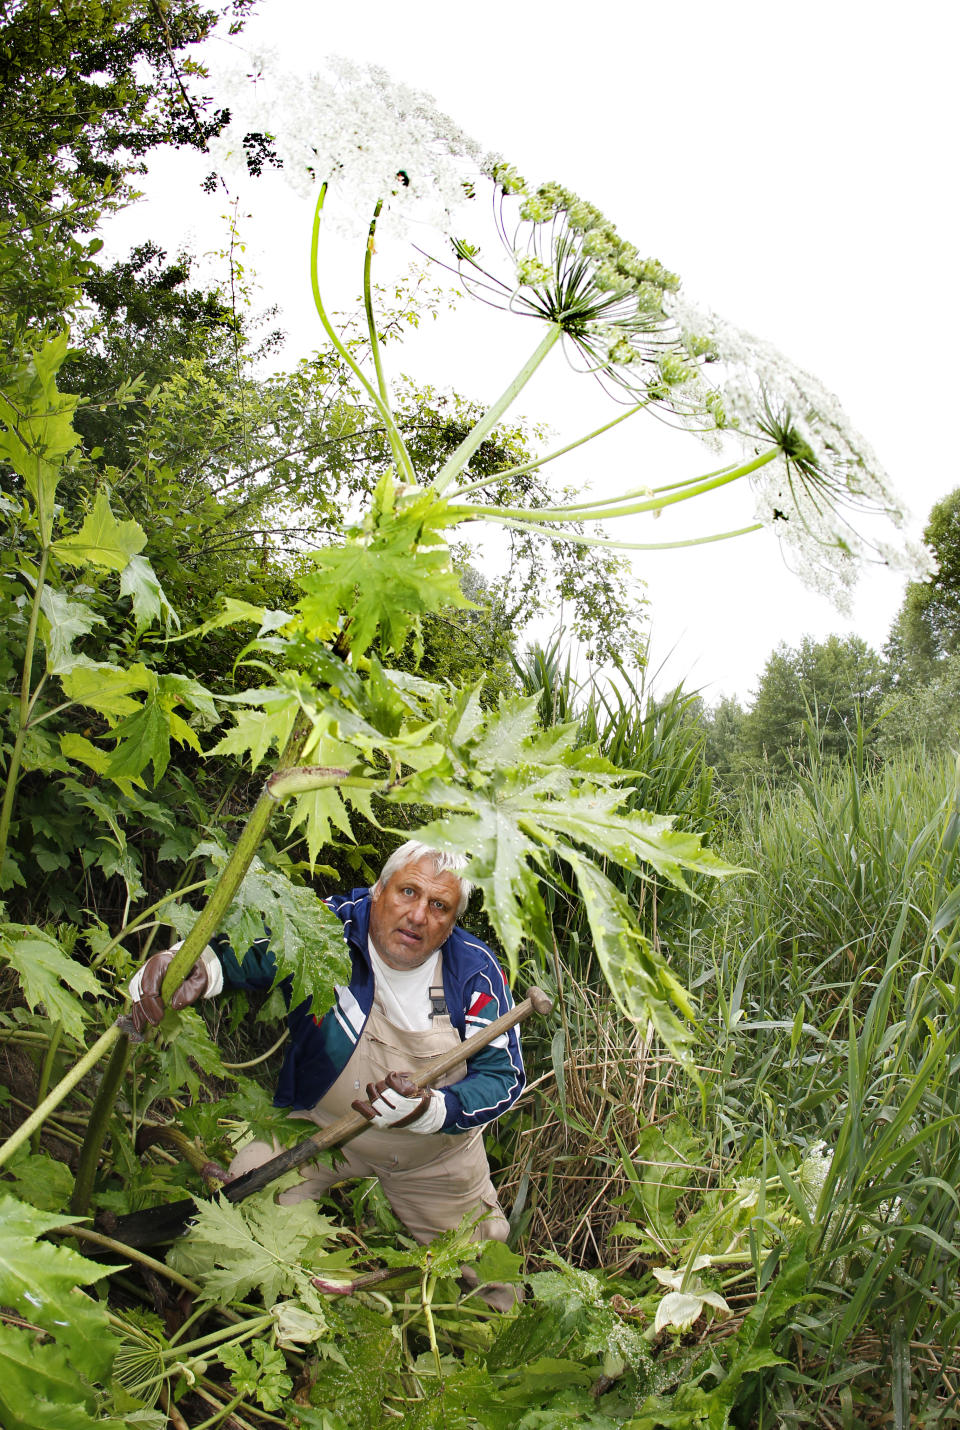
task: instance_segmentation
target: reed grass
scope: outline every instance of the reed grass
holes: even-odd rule
[[[621,1234],[631,1216],[651,1227],[661,1196],[677,1232],[695,1223],[710,1199],[745,1175],[778,1182],[796,1234],[807,1237],[811,1301],[782,1345],[786,1363],[755,1378],[740,1423],[752,1425],[900,1426],[960,1423],[960,838],[960,771],[951,761],[900,755],[874,765],[858,738],[843,762],[825,760],[815,748],[793,781],[745,786],[722,826],[721,853],[754,873],[677,900],[664,914],[665,893],[654,886],[629,890],[701,1006],[700,1090],[610,1005],[575,911],[556,905],[557,953],[551,972],[563,1017],[555,1033],[527,1050],[540,1071],[501,1140],[506,1200],[514,1199],[517,1236],[529,1251],[552,1249],[578,1264],[626,1275],[648,1263],[651,1249]],[[718,819],[688,699],[681,690],[658,704],[633,687],[571,689],[568,668],[548,661],[558,709],[579,711],[584,733],[621,766],[645,771],[638,798],[649,808],[681,807],[689,828]],[[804,1157],[822,1141],[829,1164],[818,1199],[809,1200],[801,1183]],[[669,1161],[671,1128],[691,1130],[677,1163]],[[653,1128],[661,1138],[658,1157],[643,1156]]]

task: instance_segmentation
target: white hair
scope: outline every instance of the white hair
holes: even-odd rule
[[[468,861],[464,855],[440,851],[420,841],[410,839],[400,846],[388,857],[372,890],[375,895],[383,889],[393,874],[411,863],[416,863],[425,858],[432,858],[437,874],[452,873],[457,880],[460,890],[457,912],[458,918],[464,911],[474,888],[473,883],[462,876],[461,871],[467,867]]]

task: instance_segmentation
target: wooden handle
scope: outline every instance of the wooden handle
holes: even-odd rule
[[[351,1113],[247,1174],[224,1186],[220,1193],[234,1203],[261,1189],[290,1169],[312,1159],[320,1151],[330,1149],[348,1140],[370,1124],[360,1114]],[[176,1202],[127,1214],[112,1224],[110,1230],[114,1239],[135,1248],[147,1247],[171,1241],[181,1234],[198,1210],[197,1202],[191,1197]],[[544,1017],[552,1010],[552,1002],[542,990],[531,987],[524,1001],[495,1020],[484,1031],[471,1036],[468,1048],[463,1043],[430,1064],[420,1083],[424,1086],[432,1085],[464,1060],[534,1012]]]
[[[362,1114],[351,1111],[330,1125],[225,1186],[221,1193],[233,1203],[259,1190],[289,1170],[313,1159],[319,1151],[329,1150],[343,1144],[371,1125]],[[553,1009],[552,1001],[542,989],[531,987],[523,1001],[494,1020],[484,1029],[432,1061],[418,1079],[419,1087],[430,1087],[435,1085],[465,1060],[535,1012],[543,1017]]]

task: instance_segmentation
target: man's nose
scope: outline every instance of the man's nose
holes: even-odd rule
[[[416,924],[421,924],[426,922],[428,910],[428,902],[425,898],[417,901],[408,909],[408,914],[412,922]]]

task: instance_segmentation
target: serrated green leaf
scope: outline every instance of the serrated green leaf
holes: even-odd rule
[[[149,560],[135,553],[121,571],[120,586],[120,596],[130,598],[136,629],[138,633],[154,622],[163,623],[168,630],[172,626],[179,629],[180,621],[167,598]]]
[[[540,852],[536,844],[520,826],[515,810],[497,800],[478,793],[471,798],[471,812],[445,815],[417,831],[415,837],[438,849],[467,854],[470,859],[469,878],[483,890],[484,905],[513,968],[517,965],[519,951],[527,929],[536,926],[532,917],[536,911],[542,911],[542,901],[531,865],[539,860]],[[434,784],[428,803],[441,803],[442,791]]]
[[[337,1234],[335,1226],[318,1212],[313,1202],[278,1207],[269,1191],[234,1205],[221,1198],[199,1204],[198,1215],[186,1234],[168,1253],[168,1264],[198,1280],[204,1286],[203,1300],[223,1303],[245,1300],[253,1290],[260,1290],[267,1306],[274,1304],[284,1293],[300,1298],[315,1313],[322,1314],[321,1303],[298,1259],[311,1243],[330,1239]]]
[[[475,1269],[481,1282],[497,1281],[512,1282],[522,1278],[524,1266],[524,1258],[511,1251],[502,1241],[488,1241],[482,1244],[483,1250],[475,1265]]]
[[[342,545],[325,548],[312,557],[313,572],[298,578],[307,595],[298,608],[308,627],[335,626],[341,611],[348,619],[344,636],[354,654],[362,656],[377,638],[385,651],[400,651],[421,614],[448,606],[470,607],[474,604],[464,597],[447,545],[439,535],[440,529],[457,521],[447,504],[428,491],[395,509],[392,479],[387,474],[378,485],[368,532],[350,537]]]
[[[0,1421],[5,1430],[124,1430],[125,1423],[114,1419],[105,1420],[90,1415],[79,1405],[68,1405],[55,1403],[33,1393],[29,1386],[13,1376],[9,1396],[4,1386],[4,1379],[0,1378]]]
[[[73,732],[67,732],[60,735],[59,740],[61,751],[66,758],[85,765],[92,769],[98,774],[104,774],[109,761],[109,753],[94,744],[85,737]]]
[[[564,846],[560,852],[573,868],[590,926],[595,951],[609,986],[623,1012],[643,1029],[651,1021],[666,1045],[679,1060],[688,1064],[690,1046],[694,1039],[692,1028],[678,1017],[675,1009],[679,1008],[688,1019],[694,1016],[686,991],[670,970],[666,962],[639,930],[628,900],[601,872],[594,863],[569,846]]]
[[[74,395],[59,393],[55,376],[68,352],[69,336],[65,330],[43,344],[10,374],[10,385],[6,392],[0,392],[0,454],[22,478],[38,509],[42,540],[46,545],[52,532],[56,488],[65,463],[81,440],[72,423],[79,398]]]
[[[103,663],[78,667],[63,676],[61,683],[68,698],[109,717],[122,717],[137,713],[141,707],[138,701],[132,699],[133,692],[152,691],[156,689],[156,675],[144,665],[138,663],[124,669]]]
[[[297,796],[292,809],[288,831],[290,835],[302,827],[307,843],[309,860],[312,867],[316,865],[320,851],[330,843],[332,825],[352,841],[353,837],[351,826],[342,797],[336,788],[330,787],[313,791]]]
[[[258,704],[261,708],[239,710],[234,717],[234,725],[207,755],[232,754],[242,758],[249,751],[252,768],[257,768],[275,743],[280,750],[285,746],[300,708],[296,698],[284,690],[246,691],[242,699],[250,705]]]
[[[234,1118],[248,1129],[251,1136],[269,1142],[275,1138],[282,1146],[291,1145],[303,1139],[305,1129],[301,1120],[288,1117],[286,1110],[274,1106],[271,1094],[260,1084],[249,1078],[244,1078],[235,1092],[225,1100],[223,1116]]]
[[[151,693],[137,710],[118,723],[112,732],[120,742],[111,754],[106,770],[107,775],[114,780],[128,779],[140,776],[149,764],[153,765],[154,784],[159,782],[169,763],[171,727],[170,714],[164,707],[156,693]]]
[[[175,1095],[186,1087],[192,1099],[198,1098],[204,1077],[225,1078],[229,1076],[202,1017],[195,1009],[185,1009],[177,1014],[168,1014],[161,1025],[161,1037],[164,1049],[162,1068],[152,1092],[153,1097]],[[202,1076],[198,1068],[204,1069]]]
[[[327,624],[340,608],[350,622],[348,640],[351,650],[363,654],[378,636],[383,649],[393,652],[401,650],[419,615],[445,607],[468,604],[461,595],[459,581],[446,546],[409,550],[402,541],[368,543],[357,539],[325,550],[313,559],[318,573],[299,578],[307,596],[298,607],[308,625]]]
[[[25,1319],[44,1328],[64,1347],[76,1368],[92,1382],[102,1377],[112,1360],[116,1344],[109,1337],[106,1311],[77,1287],[95,1282],[110,1273],[111,1268],[90,1261],[69,1248],[38,1239],[48,1230],[74,1220],[59,1213],[41,1212],[6,1194],[0,1194],[0,1304],[11,1306]]]
[[[474,744],[472,760],[480,769],[495,771],[529,760],[529,752],[524,749],[538,728],[538,706],[540,698],[539,693],[529,697],[501,697],[495,718],[488,720],[486,728]]]
[[[617,812],[627,792],[620,790],[594,790],[542,809],[539,819],[546,827],[585,843],[629,870],[648,864],[681,889],[687,889],[683,869],[720,878],[744,871],[726,862],[709,849],[703,849],[699,835],[672,830],[673,817],[653,815],[646,811]]]
[[[218,614],[204,622],[193,634],[202,636],[214,630],[252,622],[258,626],[258,636],[263,636],[289,625],[295,619],[291,614],[281,610],[262,607],[225,595],[222,599],[222,609]]]
[[[107,877],[120,877],[125,883],[128,895],[131,901],[141,898],[146,892],[141,881],[141,867],[137,855],[128,847],[125,840],[120,846],[108,845],[97,858],[96,865],[103,870]]]
[[[38,1343],[33,1333],[0,1324],[0,1405],[4,1398],[11,1405],[26,1408],[34,1398],[40,1398],[48,1404],[65,1404],[92,1411],[97,1401],[91,1389],[78,1375],[76,1367],[70,1363],[66,1349],[55,1343]],[[0,1422],[6,1430],[8,1423],[5,1419]]]
[[[165,673],[158,677],[157,688],[161,699],[165,706],[172,709],[176,704],[182,704],[199,714],[205,724],[214,725],[221,719],[214,694],[199,682],[191,677],[174,673]]]
[[[312,1012],[319,1017],[333,1005],[335,985],[349,981],[350,962],[340,921],[311,888],[293,883],[283,872],[268,868],[259,858],[254,858],[222,927],[234,948],[246,949],[269,929],[270,945],[277,962],[277,982],[287,977],[292,979],[291,1002],[294,1006],[309,998]],[[226,858],[225,850],[206,841],[195,852],[221,867]]]
[[[123,572],[129,563],[146,545],[147,536],[135,520],[118,522],[112,512],[105,492],[101,489],[95,497],[93,509],[86,516],[79,532],[53,543],[52,550],[60,560],[72,565],[92,565],[98,568]]]
[[[43,588],[40,601],[43,617],[40,624],[40,634],[44,644],[47,670],[53,674],[64,674],[80,663],[89,664],[87,658],[73,654],[72,645],[75,640],[88,633],[97,625],[106,625],[105,621],[83,602],[73,600],[64,593],[48,583]]]
[[[292,1389],[292,1381],[286,1373],[286,1363],[281,1352],[261,1341],[252,1344],[250,1357],[246,1356],[241,1347],[234,1345],[224,1347],[219,1358],[230,1371],[230,1376],[236,1390],[246,1396],[255,1395],[262,1407],[268,1411],[278,1409],[284,1404]]]
[[[51,1020],[62,1021],[65,1030],[70,1036],[80,1039],[91,1013],[69,989],[78,994],[88,993],[101,998],[104,991],[95,977],[87,967],[65,953],[55,940],[38,927],[8,924],[0,926],[0,959],[7,963],[18,976],[24,998],[32,1011],[42,1004]]]
[[[48,1155],[27,1153],[10,1162],[6,1169],[10,1178],[11,1186],[17,1196],[42,1210],[63,1212],[67,1207],[74,1187],[74,1176],[67,1166]]]

